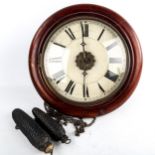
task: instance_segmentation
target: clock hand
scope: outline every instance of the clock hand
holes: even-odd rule
[[[85,46],[86,44],[84,38],[84,29],[81,21],[81,25],[82,37],[82,41],[81,45],[83,50],[84,56],[84,60],[86,57],[86,53]]]
[[[83,96],[86,101],[86,93],[85,95],[86,91],[86,77],[87,73],[85,69],[82,74],[83,74]]]

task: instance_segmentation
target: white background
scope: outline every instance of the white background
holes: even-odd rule
[[[53,0],[0,0],[0,155],[39,155],[43,154],[31,146],[25,137],[21,133],[20,131],[15,131],[14,127],[15,125],[11,117],[11,113],[14,108],[18,107],[22,108],[31,115],[31,109],[36,106],[39,107],[43,107],[42,100],[37,93],[34,88],[29,75],[28,64],[28,57],[29,47],[34,34],[42,22],[51,14],[60,9],[69,5],[81,3],[92,3],[102,5],[112,9],[122,15],[132,26],[135,30],[140,40],[142,46],[144,61],[143,71],[140,82],[135,92],[123,106],[111,113],[103,117],[99,117],[94,125],[86,130],[87,132],[77,139],[73,135],[73,130],[70,126],[69,134],[72,139],[72,144],[68,145],[62,144],[55,147],[54,155],[86,155],[84,154],[94,155],[155,155],[155,88],[155,37],[155,5],[153,0],[145,0],[141,1],[129,0]]]

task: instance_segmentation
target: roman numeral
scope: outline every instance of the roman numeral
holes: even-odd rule
[[[60,70],[60,71],[54,74],[53,77],[56,81],[57,84],[60,83],[61,80],[65,78],[65,72],[62,70]]]
[[[98,86],[100,90],[104,93],[105,93],[105,91],[102,86],[98,83]]]
[[[122,63],[122,59],[120,58],[109,58],[109,62],[112,63]]]
[[[84,84],[83,85],[83,96],[84,98],[89,97],[89,91],[88,87]]]
[[[98,38],[96,39],[99,40],[100,40],[105,30],[106,29],[102,29],[102,30]]]
[[[65,90],[66,92],[72,94],[74,90],[76,83],[75,85],[74,81],[70,80]]]
[[[50,57],[49,62],[55,63],[59,63],[62,62],[62,57],[57,57],[53,58],[51,58]]]
[[[80,25],[81,23],[81,28],[82,36],[84,37],[88,37],[89,35],[89,25],[85,23],[83,24],[81,21]]]
[[[65,29],[66,34],[71,38],[69,39],[75,40],[76,38],[73,33],[71,29],[69,27],[66,31]]]
[[[118,75],[109,70],[108,70],[105,75],[105,77],[114,82],[117,80],[118,76]]]
[[[111,50],[113,48],[118,44],[117,41],[115,41],[106,47],[107,51]]]
[[[59,43],[53,42],[53,44],[54,44],[61,47],[65,48],[67,47]]]

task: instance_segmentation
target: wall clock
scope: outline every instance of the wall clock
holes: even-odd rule
[[[81,117],[94,117],[105,114],[112,111],[120,106],[127,100],[134,90],[139,80],[142,66],[142,55],[139,41],[134,31],[124,18],[116,13],[104,7],[90,4],[79,4],[81,5],[76,5],[65,8],[57,12],[48,18],[39,28],[32,42],[29,55],[29,67],[32,80],[38,92],[45,102],[46,102],[51,106],[59,111],[69,115]]]

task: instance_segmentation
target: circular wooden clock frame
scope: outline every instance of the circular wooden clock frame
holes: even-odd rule
[[[141,72],[142,66],[142,56],[140,44],[136,35],[132,28],[121,16],[107,8],[95,5],[89,4],[81,4],[77,5],[74,5],[63,9],[57,12],[48,18],[41,26],[36,33],[32,42],[29,55],[29,68],[32,80],[38,92],[45,102],[49,103],[52,107],[58,109],[59,111],[69,115],[80,117],[94,117],[108,113],[114,110],[123,104],[127,100],[134,90],[139,80]],[[114,96],[107,101],[99,104],[88,106],[83,107],[70,104],[56,96],[47,86],[44,80],[39,67],[39,61],[40,53],[42,53],[44,44],[45,44],[46,40],[51,32],[53,30],[63,22],[70,19],[77,17],[86,17],[84,16],[96,18],[113,26],[122,36],[126,43],[129,50],[130,58],[130,65],[129,72],[125,81],[121,88],[116,92]]]

